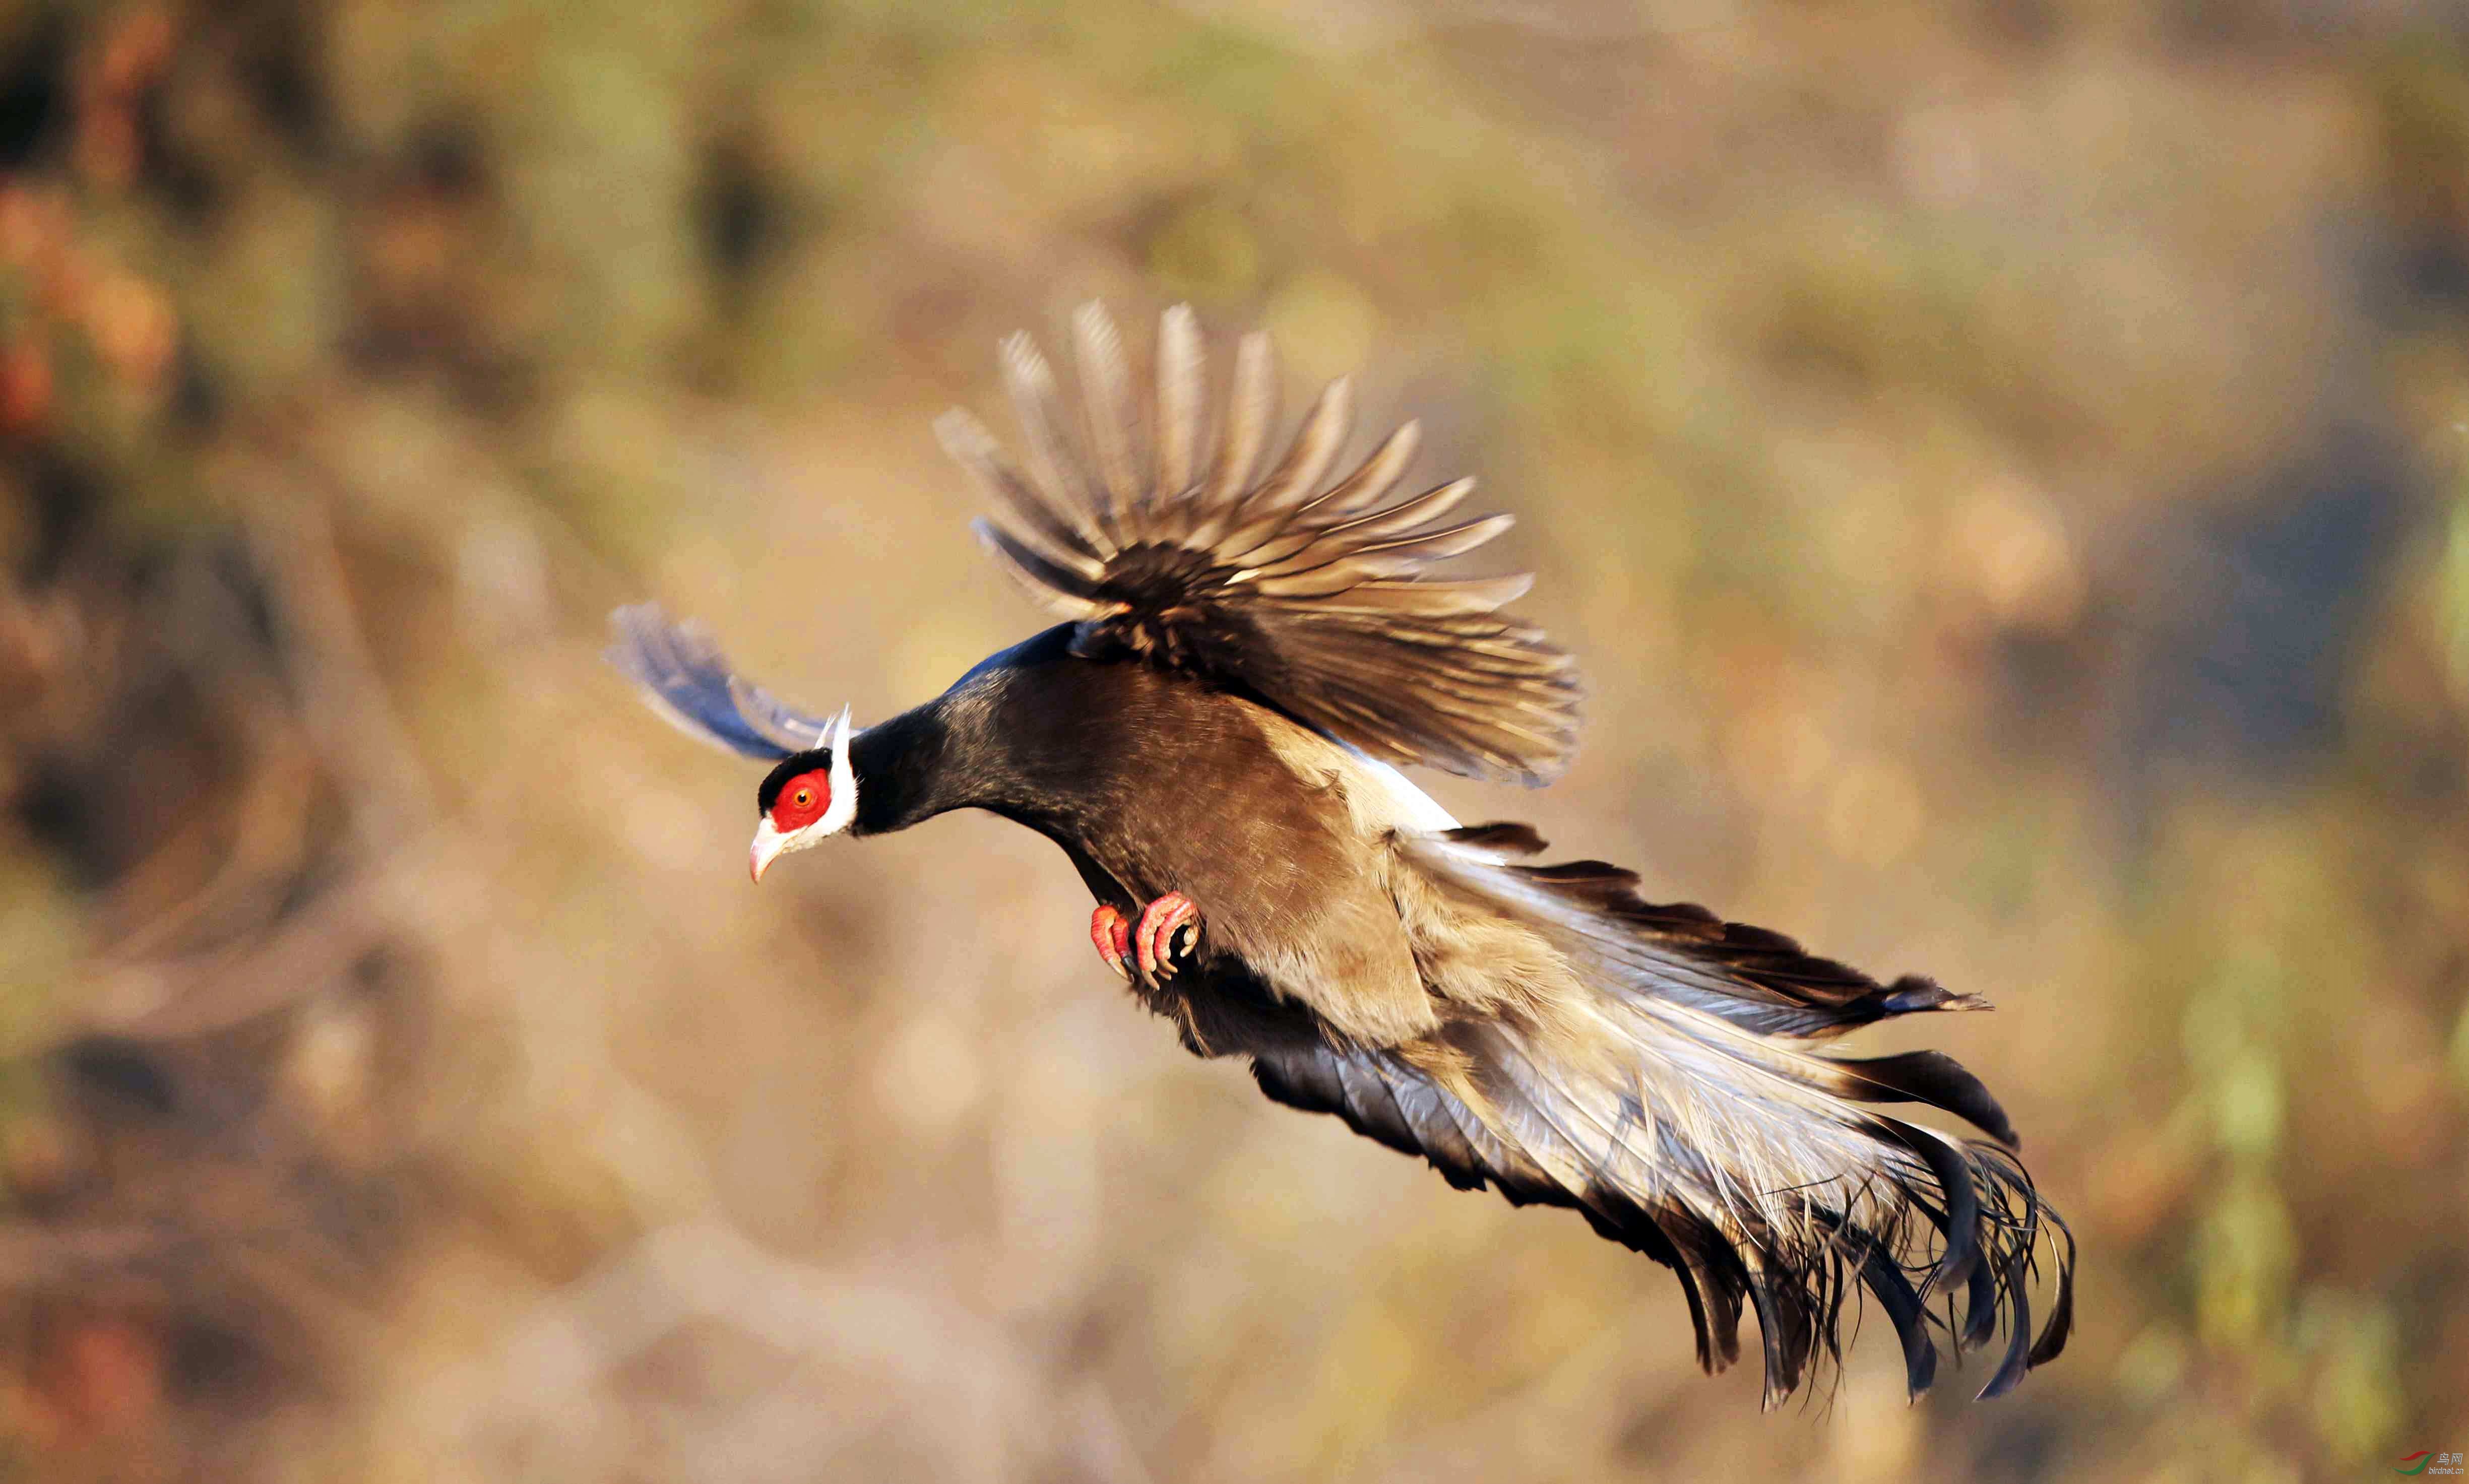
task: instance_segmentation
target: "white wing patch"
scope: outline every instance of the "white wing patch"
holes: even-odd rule
[[[1406,779],[1396,767],[1368,756],[1361,750],[1266,708],[1254,707],[1254,715],[1270,747],[1305,786],[1318,788],[1336,784],[1344,798],[1353,826],[1364,839],[1374,842],[1391,833],[1436,833],[1459,828],[1458,822],[1442,806]]]
[[[1398,821],[1419,831],[1437,833],[1460,828],[1460,822],[1436,801],[1414,785],[1394,765],[1369,757],[1348,744],[1345,748],[1359,768],[1388,793],[1396,810]]]

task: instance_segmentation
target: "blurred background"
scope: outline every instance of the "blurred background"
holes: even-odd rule
[[[17,1],[0,26],[0,1471],[56,1479],[2269,1480],[2380,1476],[2411,1451],[2469,1450],[2469,16],[2433,0],[1355,0],[916,7],[889,0]],[[980,559],[928,421],[955,401],[997,415],[993,344],[1102,294],[1131,326],[1188,299],[1219,338],[1259,323],[1280,336],[1291,396],[1355,369],[1372,421],[1424,417],[1427,482],[1477,472],[1541,581],[1527,608],[1584,658],[1593,690],[1586,751],[1547,793],[1434,782],[1462,816],[1531,818],[1561,850],[1637,865],[1651,898],[1697,900],[1885,974],[1926,970],[1999,1007],[1869,1043],[1944,1045],[1988,1077],[2083,1244],[2077,1341],[2010,1401],[1973,1407],[1980,1362],[1906,1407],[1891,1340],[1872,1325],[1830,1398],[1762,1418],[1755,1368],[1699,1377],[1675,1282],[1560,1212],[1511,1211],[1183,1054],[1088,952],[1085,891],[1044,841],[976,816],[796,858],[758,893],[742,873],[757,773],[665,730],[598,659],[607,609],[649,596],[713,623],[740,663],[809,707],[887,716],[1044,622]]]

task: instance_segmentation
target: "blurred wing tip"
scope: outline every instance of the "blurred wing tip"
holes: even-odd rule
[[[1051,371],[1043,352],[1032,335],[1026,330],[1018,330],[1004,336],[999,343],[998,351],[1000,367],[1016,396],[1027,391],[1044,391],[1051,381]]]
[[[656,600],[648,600],[635,604],[622,605],[610,610],[609,619],[612,630],[622,636],[635,637],[651,628],[679,627],[668,615],[663,605]]]
[[[822,722],[796,711],[733,672],[716,643],[699,624],[673,622],[659,604],[649,602],[621,606],[611,613],[613,641],[604,652],[609,662],[635,684],[646,703],[671,724],[705,742],[741,756],[776,759],[806,745],[805,738],[819,731]]]
[[[980,516],[972,519],[969,526],[970,532],[985,551],[1008,561],[1008,556],[1005,549],[1005,535],[994,519],[988,516]]]

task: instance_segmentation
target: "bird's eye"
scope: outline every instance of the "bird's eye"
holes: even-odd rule
[[[801,810],[812,806],[813,794],[811,788],[799,788],[794,796],[794,804]]]

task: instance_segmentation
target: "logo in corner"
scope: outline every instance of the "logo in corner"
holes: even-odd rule
[[[2394,1470],[2396,1473],[2406,1476],[2457,1476],[2463,1473],[2463,1455],[2457,1451],[2436,1452],[2429,1450],[2420,1450],[2402,1456]]]

